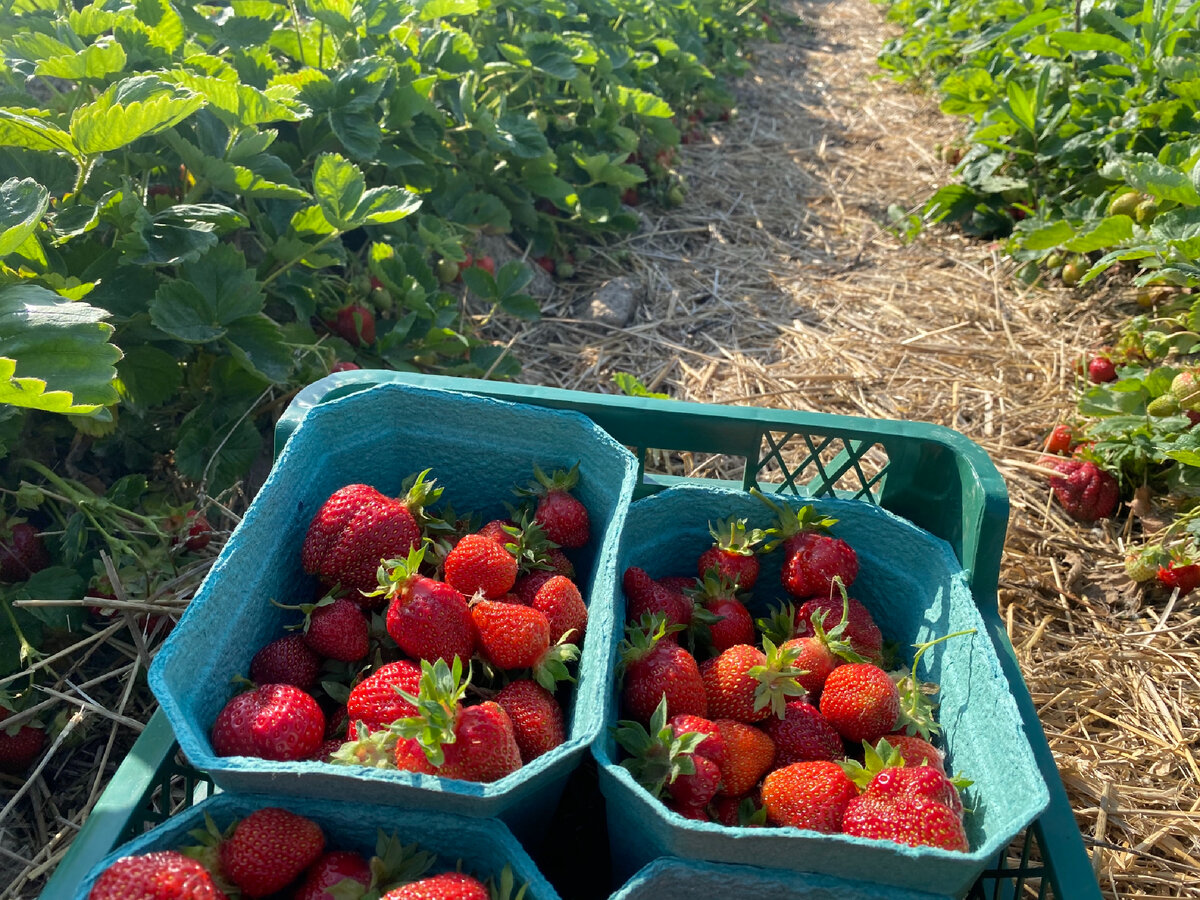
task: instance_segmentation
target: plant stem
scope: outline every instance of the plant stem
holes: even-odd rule
[[[305,254],[295,257],[282,265],[264,279],[261,283],[263,287],[269,284],[301,260],[303,256],[314,252],[325,244],[342,234],[342,232],[335,230],[334,232],[324,237],[310,248],[306,250]]]

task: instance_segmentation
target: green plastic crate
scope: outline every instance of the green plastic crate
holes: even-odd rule
[[[983,450],[955,431],[923,423],[883,421],[752,407],[708,405],[384,371],[354,371],[330,375],[298,393],[275,429],[277,454],[311,407],[386,381],[465,391],[501,399],[581,412],[636,453],[640,470],[634,496],[647,496],[680,479],[651,472],[658,451],[719,455],[744,460],[744,472],[734,485],[818,497],[834,495],[877,504],[948,542],[968,575],[969,584],[1022,717],[1025,732],[1050,792],[1050,805],[974,885],[969,898],[1050,896],[1062,900],[1098,900],[1101,895],[1073,814],[996,605],[996,589],[1009,505],[1003,482]],[[164,816],[159,780],[175,785],[176,804],[188,804],[193,780],[204,776],[186,766],[177,775],[176,747],[167,721],[157,713],[109,785],[41,896],[42,900],[67,900],[87,870],[121,840]],[[787,465],[791,448],[798,448],[799,462]]]

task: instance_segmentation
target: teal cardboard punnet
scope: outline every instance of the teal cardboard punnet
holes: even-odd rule
[[[580,413],[539,408],[444,390],[387,383],[312,407],[291,436],[270,475],[149,671],[149,681],[188,759],[225,790],[402,805],[503,819],[524,838],[532,837],[552,813],[568,777],[602,729],[609,663],[615,647],[615,560],[619,538],[636,479],[636,462],[629,452]],[[428,468],[445,490],[442,499],[460,513],[477,512],[486,518],[506,516],[505,503],[514,501],[513,487],[529,483],[535,462],[547,471],[579,464],[580,480],[575,493],[590,510],[592,540],[575,558],[581,590],[589,607],[589,624],[566,714],[567,742],[497,782],[480,784],[406,772],[308,762],[281,762],[215,755],[209,737],[210,726],[232,693],[231,677],[247,673],[252,656],[295,618],[271,604],[271,599],[292,603],[312,597],[316,582],[300,568],[300,549],[311,518],[330,493],[347,484],[364,482],[394,497],[405,477]]]
[[[942,686],[936,697],[947,770],[975,781],[963,797],[969,812],[965,821],[971,852],[965,853],[786,828],[732,828],[683,818],[649,795],[620,764],[621,755],[609,731],[602,733],[592,750],[600,766],[600,786],[605,797],[615,876],[624,879],[656,857],[667,856],[806,871],[961,897],[1000,851],[1048,805],[1049,793],[1022,727],[1020,715],[961,568],[949,546],[913,524],[871,504],[841,499],[812,500],[819,512],[839,520],[832,530],[859,554],[859,574],[849,592],[869,609],[887,640],[897,642],[906,665],[912,666],[913,645],[972,628],[975,633],[949,639],[930,648],[921,658],[918,678]],[[629,509],[617,570],[640,565],[653,577],[694,574],[697,556],[712,543],[707,524],[732,516],[748,518],[750,527],[769,527],[775,517],[765,504],[747,492],[705,486],[678,486],[637,501]],[[756,616],[766,613],[769,601],[786,597],[779,583],[780,552],[767,555],[749,607]],[[621,716],[619,690],[616,683],[607,696],[606,723],[611,728]],[[776,493],[771,498],[798,506],[809,501]],[[617,616],[624,621],[624,598],[617,601]]]

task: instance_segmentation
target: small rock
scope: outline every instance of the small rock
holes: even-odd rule
[[[622,328],[631,324],[641,299],[642,284],[632,277],[623,276],[606,281],[582,304],[579,313],[580,318],[598,323]]]

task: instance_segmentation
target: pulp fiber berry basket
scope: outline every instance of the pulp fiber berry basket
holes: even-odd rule
[[[624,767],[611,731],[621,717],[620,688],[614,683],[607,696],[606,730],[593,745],[606,806],[614,874],[622,879],[659,856],[757,865],[854,879],[869,871],[871,882],[961,897],[1000,851],[1046,807],[1049,793],[1023,730],[1020,715],[961,566],[947,543],[877,505],[850,499],[823,497],[816,501],[776,494],[775,502],[797,506],[812,501],[819,513],[837,520],[831,534],[848,542],[858,556],[858,574],[848,591],[868,609],[886,639],[903,647],[896,666],[911,666],[912,648],[950,634],[958,636],[931,645],[919,660],[918,679],[941,685],[936,697],[947,771],[963,774],[974,782],[962,798],[971,812],[966,819],[969,853],[786,828],[737,828],[689,819],[674,812],[642,788]],[[713,543],[708,524],[732,517],[746,520],[750,529],[769,529],[777,517],[760,499],[741,489],[683,483],[636,502],[628,513],[616,569],[638,566],[654,578],[694,574],[697,559]],[[780,583],[782,551],[760,556],[761,572],[745,603],[753,617],[769,616],[773,606],[788,599]],[[618,618],[624,621],[624,601],[617,599]]]
[[[188,832],[204,828],[207,815],[221,831],[259,808],[280,807],[315,821],[325,835],[327,849],[356,851],[369,858],[375,851],[377,834],[394,835],[402,845],[417,844],[421,850],[437,854],[428,874],[459,868],[483,881],[494,878],[498,881],[505,866],[510,866],[515,886],[526,885],[525,900],[561,900],[510,831],[498,820],[467,817],[441,812],[406,810],[348,802],[219,793],[198,803],[147,832],[132,839],[95,864],[77,887],[72,900],[84,900],[96,878],[119,857],[179,848],[197,843]]]
[[[1061,900],[1097,900],[1101,896],[1083,842],[996,605],[996,589],[1008,513],[1007,492],[1000,477],[982,449],[952,430],[922,423],[884,421],[762,408],[708,405],[393,372],[360,370],[331,375],[298,393],[275,429],[277,455],[313,407],[384,382],[462,391],[508,401],[580,412],[631,450],[638,461],[634,498],[649,496],[677,483],[721,484],[742,490],[753,487],[799,497],[848,499],[874,505],[904,518],[946,542],[958,560],[1020,715],[1022,727],[1049,792],[1049,806],[973,883],[968,898],[1051,897]],[[40,897],[44,900],[68,900],[87,871],[115,845],[180,812],[209,791],[208,776],[180,760],[170,724],[158,711],[115,775]],[[710,472],[719,463],[718,478]]]
[[[280,454],[269,476],[182,617],[149,667],[149,684],[173,728],[186,757],[224,790],[399,805],[503,819],[521,838],[533,838],[556,806],[566,782],[603,726],[599,713],[612,651],[615,553],[637,472],[633,455],[583,415],[434,388],[391,382],[328,401],[309,411]],[[213,722],[232,694],[230,678],[248,671],[252,657],[297,618],[269,601],[308,602],[316,592],[315,579],[301,571],[300,550],[313,515],[334,491],[348,484],[366,482],[390,496],[399,495],[404,477],[428,468],[444,491],[435,510],[448,503],[458,515],[477,512],[484,521],[505,516],[515,486],[532,481],[536,464],[548,471],[579,466],[579,482],[573,491],[589,510],[591,538],[586,547],[570,553],[590,613],[575,677],[563,701],[567,732],[565,742],[495,782],[484,784],[392,769],[217,755],[208,736]]]

